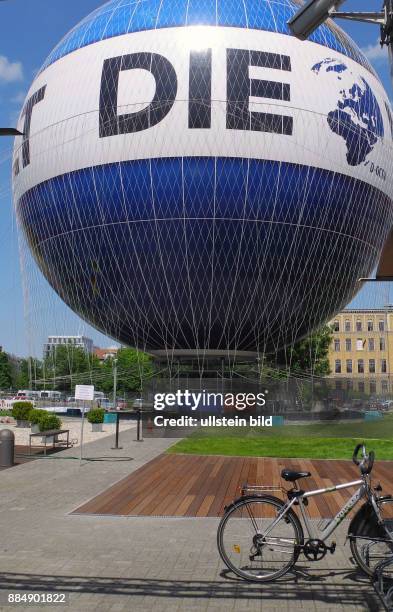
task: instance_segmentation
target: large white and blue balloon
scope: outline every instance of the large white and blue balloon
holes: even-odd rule
[[[30,88],[17,126],[25,135],[16,139],[13,167],[16,210],[34,257],[50,284],[68,305],[99,329],[128,344],[153,349],[273,350],[291,343],[344,307],[358,289],[358,278],[370,274],[392,225],[392,117],[388,99],[379,79],[356,45],[332,23],[321,26],[306,43],[292,37],[285,23],[299,6],[292,0],[111,0],[75,27],[51,53]]]

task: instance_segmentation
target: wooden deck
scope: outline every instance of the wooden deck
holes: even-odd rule
[[[326,487],[343,482],[357,479],[359,472],[352,462],[347,461],[305,460],[281,459],[163,454],[159,456],[78,508],[73,514],[145,516],[198,517],[216,517],[222,515],[224,507],[239,495],[243,483],[263,485],[284,485],[286,489],[290,489],[290,483],[285,483],[280,477],[281,468],[286,467],[298,470],[309,470],[313,477],[301,480],[302,486],[306,490]],[[354,488],[309,499],[309,510],[312,518],[327,518],[334,515],[354,491]],[[385,493],[393,492],[393,462],[380,462],[374,468],[373,479],[376,484],[379,480]],[[284,497],[280,490],[273,494]]]

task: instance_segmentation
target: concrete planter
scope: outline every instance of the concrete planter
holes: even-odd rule
[[[43,436],[41,439],[41,443],[44,445],[46,440],[46,446],[53,445],[54,441],[54,436],[46,437]]]
[[[103,424],[101,423],[92,423],[92,432],[102,432],[103,430]]]
[[[17,423],[17,427],[20,428],[26,428],[30,427],[30,422],[26,420],[19,420],[18,418]]]
[[[31,427],[31,433],[38,433],[40,432],[39,425],[40,424],[32,424]]]

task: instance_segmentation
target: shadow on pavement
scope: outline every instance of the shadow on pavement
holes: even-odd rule
[[[246,582],[223,572],[221,580],[170,580],[162,579],[97,577],[87,576],[49,575],[4,572],[0,574],[0,591],[56,592],[81,594],[116,595],[124,597],[185,598],[200,600],[251,600],[285,601],[287,605],[292,601],[312,602],[312,607],[319,604],[323,606],[350,605],[358,609],[376,611],[380,609],[370,581],[365,577],[349,570],[320,570],[316,572],[306,569],[301,569],[278,581],[261,585]],[[332,582],[332,577],[339,577],[340,583]]]

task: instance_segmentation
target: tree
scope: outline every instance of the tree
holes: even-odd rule
[[[42,362],[36,358],[30,357],[28,358],[21,358],[16,361],[12,370],[13,387],[17,389],[29,389],[30,385],[34,388],[42,386],[34,381],[41,381],[43,376],[42,367]]]
[[[5,352],[1,351],[0,354],[0,389],[10,389],[12,386],[12,370],[10,360],[8,356]]]
[[[144,387],[145,381],[152,377],[154,373],[154,369],[151,356],[136,349],[132,348],[123,348],[118,351],[117,358],[118,382],[118,391],[129,392],[141,391]]]
[[[332,339],[332,330],[327,324],[313,333],[309,336],[297,342],[289,352],[290,356],[290,369],[295,373],[305,373],[317,376],[325,376],[331,373],[328,356],[329,349]]]
[[[52,383],[52,387],[62,391],[70,391],[74,388],[76,384],[94,384],[95,370],[101,366],[97,357],[84,351],[82,348],[71,345],[57,345],[46,358],[44,362],[44,376],[48,384]]]
[[[17,389],[29,389],[30,383],[29,366],[29,362],[27,358],[22,358],[16,363],[14,370],[14,387]]]

